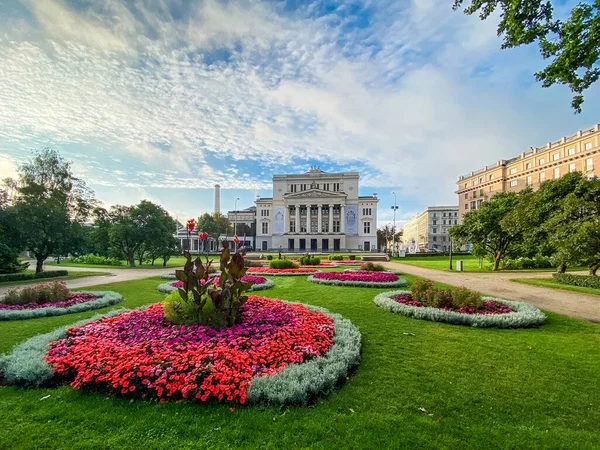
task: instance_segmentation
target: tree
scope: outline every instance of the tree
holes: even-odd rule
[[[211,213],[205,213],[198,218],[196,225],[196,230],[200,232],[206,232],[210,238],[218,242],[219,236],[227,233],[229,228],[229,222],[227,218],[223,215],[219,213],[209,214]]]
[[[470,241],[476,252],[484,252],[493,260],[493,270],[498,270],[502,259],[520,242],[524,229],[523,227],[509,227],[504,221],[505,217],[518,205],[520,198],[519,194],[511,193],[498,193],[488,201],[482,204],[480,208],[465,215],[462,224],[454,226],[449,230],[450,236],[460,245]]]
[[[377,230],[377,244],[378,248],[387,247],[389,242],[397,242],[395,243],[401,242],[402,230],[395,232],[396,231],[392,225],[387,224]]]
[[[182,250],[178,239],[174,236],[170,236],[164,240],[159,243],[155,243],[149,247],[148,256],[151,262],[151,265],[154,265],[154,263],[157,259],[162,258],[163,262],[163,267],[165,267],[168,261],[172,255],[179,254]]]
[[[36,259],[36,272],[41,272],[44,262],[48,256],[58,253],[64,254],[70,250],[76,241],[76,236],[84,222],[88,217],[95,203],[92,192],[87,188],[84,182],[73,175],[70,162],[66,161],[54,150],[46,148],[34,155],[32,160],[19,168],[18,181],[10,180],[14,187],[11,201],[14,206],[15,222],[22,231],[22,246],[32,252]]]
[[[510,48],[533,43],[537,41],[544,59],[553,59],[545,68],[535,74],[536,81],[541,81],[543,87],[549,87],[555,84],[563,84],[568,86],[574,94],[571,104],[576,113],[581,113],[581,106],[584,101],[583,92],[600,78],[600,70],[597,65],[600,54],[600,2],[596,0],[592,3],[580,3],[573,8],[569,17],[565,21],[554,19],[554,10],[551,2],[547,0],[470,0],[470,4],[463,11],[469,15],[478,12],[481,19],[485,20],[496,10],[501,10],[501,18],[497,30],[498,36],[504,36],[503,49]],[[454,0],[453,10],[459,9],[465,0]]]

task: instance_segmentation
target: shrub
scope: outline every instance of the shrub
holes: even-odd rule
[[[29,280],[60,277],[68,275],[68,271],[64,270],[57,270],[53,271],[46,271],[38,273],[18,273],[4,274],[0,275],[0,282],[21,281],[25,280]]]
[[[339,254],[332,254],[328,256],[329,261],[330,260],[343,260],[344,258],[344,256]]]
[[[27,263],[23,263],[19,262],[18,253],[17,251],[13,249],[2,243],[0,243],[0,274],[10,274],[14,273],[21,272],[26,269],[30,265]]]
[[[483,304],[481,294],[463,287],[448,289],[434,288],[432,280],[418,280],[412,285],[411,292],[412,298],[426,306],[437,308],[459,308],[470,307],[478,310]]]
[[[374,271],[378,272],[385,271],[385,267],[380,264],[376,264],[372,262],[366,262],[361,265],[360,270],[370,271]]]
[[[433,281],[424,279],[419,279],[413,283],[411,287],[411,291],[413,299],[426,305],[428,297],[428,293],[433,287]]]
[[[481,294],[477,292],[468,289],[464,287],[458,287],[451,290],[451,302],[455,307],[460,308],[473,308],[477,310],[483,306],[483,302]]]
[[[312,257],[308,255],[304,256],[299,257],[299,260],[300,264],[305,265],[320,265],[321,259],[317,257]]]
[[[93,254],[88,254],[80,256],[74,257],[65,260],[66,262],[70,262],[79,264],[98,265],[109,265],[116,266],[124,264],[119,259],[115,258],[109,258]]]
[[[425,305],[437,308],[452,308],[453,304],[453,299],[451,291],[442,289],[433,288],[428,290],[426,295],[427,297],[427,302],[424,303]]]
[[[356,260],[356,256],[354,255],[349,255],[349,259],[353,261]]]
[[[251,267],[262,267],[262,265],[259,261],[245,260],[244,262],[244,266],[248,268]],[[211,265],[211,269],[213,268]],[[216,272],[216,269],[215,270]]]
[[[506,259],[501,262],[500,268],[504,270],[521,270],[525,269],[546,268],[550,268],[554,266],[551,258],[540,255],[537,255],[533,258],[525,257],[521,257],[513,259]]]
[[[273,261],[273,256],[271,255],[267,255],[267,260],[271,261],[272,259]]]
[[[269,264],[269,268],[276,269],[281,269],[298,268],[298,265],[293,262],[293,261],[285,259],[273,259],[275,260],[271,260]]]
[[[19,290],[15,289],[9,290],[3,298],[2,302],[8,305],[21,305],[29,303],[36,303],[40,304],[62,302],[66,300],[70,294],[69,290],[63,282],[54,282],[25,287]]]
[[[596,289],[600,289],[600,277],[591,275],[576,275],[564,273],[553,273],[553,281],[560,284],[570,285],[575,286],[592,288]]]

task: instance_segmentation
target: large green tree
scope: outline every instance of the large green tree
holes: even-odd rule
[[[219,236],[228,233],[230,230],[229,222],[226,216],[219,213],[209,214],[211,213],[205,213],[199,217],[196,223],[196,231],[208,233],[208,236],[218,242]]]
[[[69,253],[80,242],[77,238],[95,203],[92,192],[86,187],[85,182],[73,175],[71,163],[65,160],[54,150],[46,148],[35,154],[33,158],[18,169],[18,180],[12,180],[13,188],[11,201],[14,208],[15,226],[21,230],[22,244],[23,248],[32,252],[36,260],[36,272],[42,271],[44,261],[51,255]]]
[[[497,30],[498,36],[505,38],[501,48],[510,48],[537,42],[544,59],[551,59],[550,63],[543,69],[535,74],[536,81],[541,81],[543,87],[549,87],[555,84],[563,84],[569,87],[573,93],[572,106],[577,113],[581,113],[581,106],[584,101],[583,93],[597,81],[600,75],[598,64],[600,53],[600,0],[577,4],[571,11],[570,15],[564,20],[555,18],[553,3],[547,0],[454,0],[454,10],[458,9],[466,3],[464,12],[469,15],[477,13],[483,21],[496,11],[500,11],[500,20]]]
[[[508,227],[504,220],[517,206],[520,200],[519,194],[511,193],[498,193],[488,201],[483,203],[480,208],[465,215],[462,224],[453,226],[448,232],[455,242],[460,245],[470,242],[473,246],[475,251],[487,254],[493,262],[493,270],[499,270],[501,259],[508,255],[520,243],[525,227]]]

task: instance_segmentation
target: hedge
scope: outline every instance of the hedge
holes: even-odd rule
[[[77,313],[98,309],[114,305],[122,301],[123,297],[118,293],[110,291],[80,291],[83,293],[90,293],[94,294],[99,298],[87,302],[75,304],[67,307],[56,307],[52,306],[33,309],[7,310],[0,310],[0,321],[17,320],[21,320]]]
[[[27,280],[41,279],[68,276],[68,270],[55,270],[53,271],[45,271],[37,273],[24,273],[4,274],[0,275],[0,282],[20,281]]]
[[[487,315],[477,314],[465,314],[453,311],[447,311],[439,308],[410,306],[396,301],[395,297],[400,294],[410,294],[410,291],[399,290],[379,294],[373,299],[376,305],[390,312],[422,320],[449,323],[455,325],[464,325],[485,328],[491,327],[504,328],[522,328],[542,326],[547,318],[540,310],[527,303],[510,301],[491,297],[483,297],[484,300],[492,300],[505,304],[516,311],[504,314],[491,314]]]
[[[564,273],[553,273],[553,281],[557,283],[561,284],[600,289],[600,277],[591,275],[576,275]]]
[[[450,254],[447,252],[429,252],[425,253],[406,253],[404,258],[423,257],[449,256]],[[468,252],[453,252],[452,255],[454,259],[454,257],[467,256],[472,256],[472,254]]]
[[[352,286],[356,287],[377,288],[384,288],[403,287],[407,286],[407,280],[399,278],[397,281],[389,282],[376,282],[354,281],[329,280],[325,279],[321,279],[315,278],[312,275],[307,278],[307,281],[318,284],[330,285],[339,286]]]
[[[340,384],[347,380],[348,374],[359,364],[361,352],[361,335],[357,327],[340,315],[331,313],[326,309],[303,304],[308,310],[325,313],[334,319],[334,328],[333,344],[323,356],[298,364],[290,364],[280,372],[270,376],[254,378],[248,388],[247,403],[288,404],[304,404],[312,398],[329,394]],[[128,310],[120,309],[55,329],[51,332],[33,337],[14,347],[11,353],[0,358],[0,382],[9,385],[29,385],[37,386],[50,385],[55,377],[50,366],[43,358],[47,351],[50,342],[66,337],[66,329],[105,317],[111,317]]]
[[[259,284],[255,284],[249,289],[244,292],[252,292],[269,289],[275,286],[274,281],[267,279],[265,283]],[[178,289],[172,286],[170,281],[169,283],[164,283],[160,284],[157,288],[158,291],[164,293],[170,293]]]

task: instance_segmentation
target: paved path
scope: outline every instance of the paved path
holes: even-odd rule
[[[511,300],[528,302],[539,308],[581,319],[588,320],[600,323],[600,296],[529,285],[508,281],[514,278],[547,278],[551,276],[550,272],[496,273],[478,273],[442,271],[394,262],[387,262],[382,265],[409,274],[456,286],[463,286],[489,295]]]

